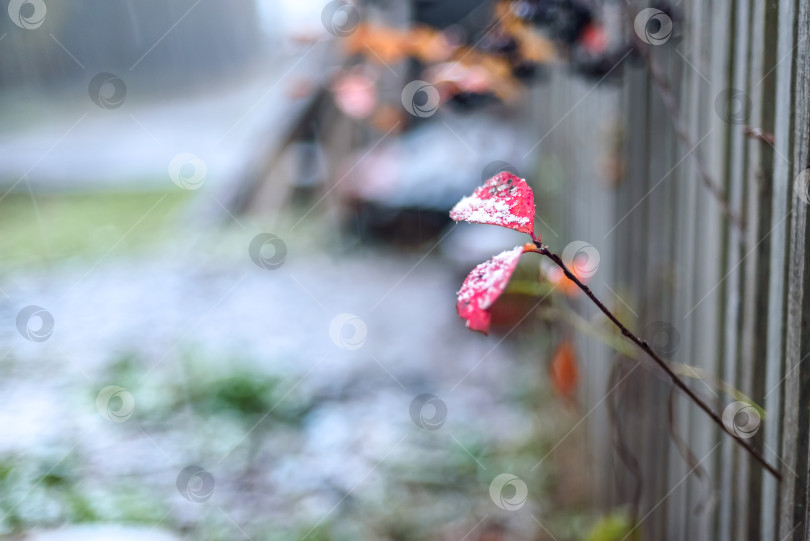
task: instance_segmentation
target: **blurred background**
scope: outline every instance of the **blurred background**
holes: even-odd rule
[[[720,370],[704,353],[715,351],[718,328],[706,324],[726,303],[727,289],[709,290],[719,265],[704,280],[676,260],[678,246],[705,235],[703,249],[715,252],[729,226],[719,205],[702,191],[691,152],[708,122],[733,130],[713,98],[692,99],[686,141],[671,123],[666,99],[707,77],[728,78],[729,57],[716,59],[705,76],[709,8],[659,2],[644,18],[624,2],[548,0],[356,0],[117,0],[3,0],[0,13],[0,360],[0,536],[14,539],[487,540],[659,539],[685,521],[706,532],[717,525],[693,504],[712,500],[703,475],[693,475],[675,496],[679,511],[644,522],[666,492],[697,462],[670,440],[669,385],[638,359],[561,274],[527,253],[495,308],[490,336],[469,332],[455,313],[455,293],[473,266],[528,239],[513,231],[486,225],[454,224],[447,214],[454,203],[501,170],[527,178],[537,201],[536,232],[557,253],[566,253],[597,294],[672,361]],[[651,79],[640,45],[663,55],[672,85]],[[693,419],[684,437],[700,433],[698,451],[719,438],[716,429]],[[726,402],[712,382],[700,388],[721,407]],[[710,227],[675,230],[699,214]],[[706,166],[713,173],[728,165],[718,158]],[[684,37],[690,16],[698,37]]]
[[[492,226],[452,225],[447,212],[456,201],[502,169],[529,177],[539,201],[538,233],[553,237],[561,226],[556,204],[563,161],[539,140],[553,125],[541,110],[551,78],[568,79],[571,70],[558,59],[598,17],[590,8],[560,1],[545,15],[537,3],[451,2],[149,1],[60,3],[7,1],[9,16],[0,17],[1,224],[4,397],[0,451],[0,532],[13,538],[78,539],[494,539],[585,535],[597,518],[579,469],[587,460],[580,432],[558,442],[576,421],[574,353],[568,351],[557,396],[548,378],[553,351],[572,336],[530,311],[550,288],[539,280],[539,258],[527,257],[521,288],[506,297],[490,337],[467,331],[455,312],[455,293],[471,267],[524,240],[521,234]],[[489,484],[501,473],[514,474],[532,496],[522,514],[494,505]],[[593,127],[610,130],[610,114]],[[567,142],[585,149],[595,141]],[[595,83],[579,78],[585,92]]]

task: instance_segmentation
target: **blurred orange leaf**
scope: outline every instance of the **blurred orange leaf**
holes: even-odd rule
[[[577,297],[581,292],[576,283],[566,277],[564,273],[560,268],[553,264],[544,260],[541,264],[541,276],[545,278],[550,282],[555,285],[557,290],[569,297]],[[571,271],[575,275],[577,275],[576,268],[572,266]],[[582,277],[576,276],[582,281],[584,281]]]
[[[556,59],[556,50],[554,44],[544,36],[536,32],[532,26],[519,18],[513,9],[510,2],[500,2],[496,7],[496,18],[503,31],[514,38],[517,43],[523,58],[538,63],[550,63]]]
[[[433,28],[425,26],[415,26],[408,35],[408,46],[410,54],[424,63],[431,64],[445,61],[449,59],[455,48],[441,31],[440,32]]]
[[[358,26],[355,32],[346,39],[345,46],[349,54],[362,54],[372,61],[386,65],[395,64],[409,55],[409,37],[407,32],[384,26],[374,26],[366,24]]]
[[[550,374],[553,387],[558,393],[567,398],[572,398],[575,389],[578,383],[578,363],[573,343],[569,340],[564,340],[557,348],[552,359],[550,369]]]

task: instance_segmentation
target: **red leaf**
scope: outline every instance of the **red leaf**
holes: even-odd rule
[[[477,188],[472,195],[464,198],[456,204],[450,213],[450,217],[456,221],[497,225],[513,229],[522,233],[532,234],[534,230],[534,219],[535,207],[533,193],[525,180],[505,171],[492,176],[482,187]]]
[[[571,398],[574,390],[578,382],[578,367],[576,355],[572,341],[566,340],[560,344],[555,353],[552,360],[550,369],[551,373],[551,379],[554,389],[564,397]]]
[[[509,280],[517,265],[520,256],[524,250],[525,246],[518,246],[511,250],[507,250],[485,262],[480,264],[470,272],[458,293],[457,310],[460,317],[467,320],[467,328],[487,334],[489,330],[491,317],[489,309],[503,292]]]

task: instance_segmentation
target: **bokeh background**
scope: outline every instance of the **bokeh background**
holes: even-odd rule
[[[721,435],[682,403],[673,407],[669,384],[639,357],[559,271],[527,253],[494,310],[490,335],[468,331],[455,311],[456,291],[474,265],[529,239],[500,227],[452,223],[447,211],[489,177],[506,170],[528,179],[537,203],[536,231],[607,304],[720,409],[732,399],[765,400],[753,381],[717,364],[718,316],[745,279],[719,280],[739,258],[722,207],[700,184],[730,167],[716,149],[740,139],[750,94],[713,96],[728,85],[730,58],[714,58],[707,35],[732,19],[701,4],[689,12],[680,2],[660,2],[646,15],[622,2],[549,0],[365,1],[281,0],[2,0],[0,24],[0,537],[41,541],[104,539],[173,540],[570,540],[658,539],[688,523],[696,540],[716,526],[712,476],[734,452],[732,445],[695,466]],[[694,272],[701,251],[731,254]],[[657,78],[650,68],[652,49],[665,58]],[[751,190],[731,201],[735,211],[756,194]]]
[[[272,0],[231,2],[171,0],[73,3],[9,2],[0,24],[0,76],[3,125],[0,139],[3,353],[0,531],[14,538],[53,539],[457,539],[546,538],[545,528],[582,536],[595,520],[577,464],[587,461],[577,434],[559,441],[576,419],[572,397],[556,398],[548,382],[550,355],[563,336],[554,323],[527,316],[540,298],[539,259],[526,263],[524,291],[514,294],[489,338],[466,330],[455,312],[455,292],[472,266],[523,240],[520,234],[488,226],[452,225],[447,210],[483,180],[505,168],[529,176],[544,210],[537,233],[550,234],[555,212],[543,199],[559,190],[552,168],[538,176],[538,140],[551,125],[539,126],[533,82],[551,77],[552,42],[541,40],[533,57],[524,60],[512,36],[492,29],[496,7],[492,2],[347,4]],[[494,505],[489,484],[501,473],[516,475],[532,495],[522,514]],[[402,96],[407,82],[429,78],[432,93],[408,110]],[[469,47],[470,62],[453,62],[459,47]],[[487,54],[491,65],[475,66],[478,54]]]

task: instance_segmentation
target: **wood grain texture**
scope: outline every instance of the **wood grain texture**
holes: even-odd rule
[[[795,196],[789,197],[792,206],[791,219],[790,248],[787,268],[788,276],[787,311],[785,346],[785,375],[782,453],[783,470],[786,474],[781,486],[780,539],[806,539],[808,534],[808,514],[807,505],[810,408],[810,367],[806,361],[810,348],[810,325],[807,318],[810,313],[809,265],[807,205]],[[810,150],[810,56],[810,2],[802,0],[796,4],[795,28],[796,34],[795,53],[791,59],[795,63],[793,84],[794,102],[793,112],[794,128],[793,161],[791,187],[796,181],[795,176],[808,167],[808,154]]]

